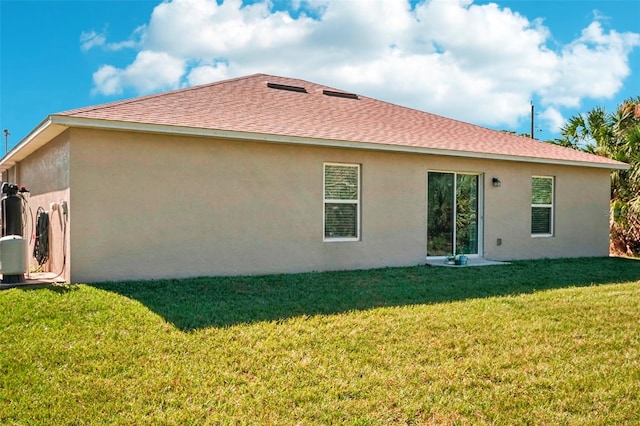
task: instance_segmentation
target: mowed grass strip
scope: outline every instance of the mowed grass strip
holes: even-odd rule
[[[34,290],[14,289],[0,292],[0,424],[425,424],[636,424],[640,416],[640,261],[605,258],[516,262],[506,266],[456,269],[419,267],[347,272],[77,285]]]

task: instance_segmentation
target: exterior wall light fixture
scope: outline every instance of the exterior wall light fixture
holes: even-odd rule
[[[493,177],[492,180],[492,185],[495,187],[499,187],[501,186],[501,182],[497,177]]]

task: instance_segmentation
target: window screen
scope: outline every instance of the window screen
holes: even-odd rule
[[[531,231],[532,235],[553,235],[553,213],[554,191],[554,177],[545,177],[533,176],[532,181],[531,223]]]
[[[360,165],[326,163],[324,167],[324,240],[359,240],[360,193]]]

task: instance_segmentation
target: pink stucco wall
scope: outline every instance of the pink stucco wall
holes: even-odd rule
[[[251,274],[365,268],[421,264],[426,260],[426,177],[429,169],[480,173],[484,186],[482,255],[492,259],[580,256],[604,256],[608,254],[609,171],[603,169],[477,159],[213,139],[128,132],[71,129],[69,179],[73,204],[70,243],[73,255],[72,281],[91,281],[215,275]],[[323,242],[323,162],[358,163],[362,168],[362,235],[359,242]],[[531,175],[550,175],[556,178],[555,234],[550,238],[532,238],[530,234]],[[503,185],[496,189],[489,184],[493,176],[499,177]]]

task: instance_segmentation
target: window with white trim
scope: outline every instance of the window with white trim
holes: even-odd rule
[[[531,219],[531,232],[532,236],[553,236],[554,203],[554,177],[544,176],[532,176],[532,183]]]
[[[324,163],[324,241],[358,241],[360,236],[360,165],[356,164]]]

